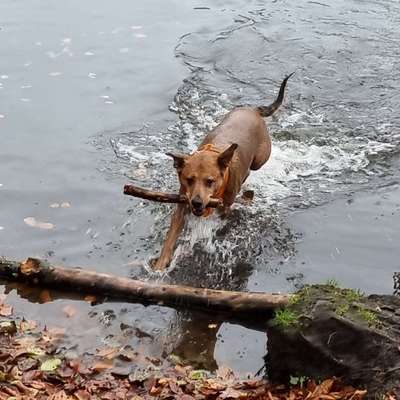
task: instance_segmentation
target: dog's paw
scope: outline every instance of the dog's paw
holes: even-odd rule
[[[156,259],[152,259],[149,263],[152,268],[152,269],[162,271],[166,269],[168,267],[169,263],[169,262],[160,258]]]

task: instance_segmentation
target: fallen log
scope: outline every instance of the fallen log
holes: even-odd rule
[[[154,191],[142,188],[132,185],[124,185],[124,194],[144,199],[149,200],[166,203],[187,203],[187,197],[181,194],[176,194]],[[206,207],[215,208],[222,204],[220,199],[210,199],[209,203],[208,203]]]
[[[45,261],[32,258],[28,258],[25,262],[20,262],[0,259],[0,277],[12,281],[19,281],[31,285],[75,291],[112,297],[131,302],[143,302],[181,308],[198,309],[210,311],[231,313],[233,315],[244,315],[258,313],[264,314],[288,304],[290,299],[289,295],[259,293],[260,292],[241,292],[205,289],[186,286],[162,284],[129,279],[113,275],[84,270],[79,268],[67,268],[51,265]]]

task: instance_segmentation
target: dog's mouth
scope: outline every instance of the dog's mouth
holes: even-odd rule
[[[204,214],[205,210],[205,208],[199,209],[192,208],[192,212],[195,216],[200,217]]]

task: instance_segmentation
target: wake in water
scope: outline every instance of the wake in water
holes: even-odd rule
[[[292,5],[290,13],[274,2],[267,10],[254,10],[239,18],[229,27],[185,35],[176,47],[176,54],[191,71],[178,90],[170,108],[177,116],[177,120],[159,135],[152,126],[112,137],[111,145],[118,158],[118,172],[123,165],[124,173],[139,184],[170,190],[179,187],[171,162],[163,153],[175,149],[184,152],[192,152],[206,133],[216,125],[227,112],[237,105],[256,105],[275,98],[278,85],[285,73],[297,70],[287,89],[286,102],[276,116],[268,121],[273,140],[272,157],[262,169],[251,173],[246,186],[255,190],[255,200],[249,208],[238,206],[227,221],[190,219],[176,253],[167,279],[192,282],[196,271],[202,271],[197,280],[212,288],[215,282],[228,282],[237,272],[231,268],[246,269],[246,265],[261,266],[277,255],[284,260],[293,252],[292,239],[279,215],[285,210],[319,204],[334,195],[390,180],[390,161],[400,148],[399,119],[390,112],[399,105],[396,96],[385,96],[394,91],[393,76],[397,74],[390,68],[379,70],[375,65],[391,65],[386,36],[370,32],[364,48],[358,44],[364,40],[369,17],[389,33],[399,34],[392,23],[388,25],[384,10],[377,7],[372,16],[367,11],[357,12],[343,2],[342,22],[336,14],[330,18],[313,19],[313,6]],[[163,240],[168,220],[162,207],[150,206],[155,219],[154,231],[159,232],[149,240],[153,245]],[[282,25],[282,19],[288,27],[286,37],[277,37],[276,27]],[[354,58],[361,60],[357,72],[354,67]],[[139,202],[136,213],[146,208]],[[215,273],[223,274],[217,279],[211,279]],[[183,276],[173,275],[177,268]],[[335,47],[331,41],[331,35],[335,36]],[[281,244],[277,247],[273,244],[275,240]]]

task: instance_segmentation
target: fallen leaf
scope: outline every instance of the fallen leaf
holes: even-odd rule
[[[41,356],[45,355],[45,351],[42,349],[38,347],[31,346],[31,347],[26,348],[23,353],[17,354],[20,355],[25,353],[27,354],[35,356]]]
[[[117,348],[113,348],[109,347],[111,348],[105,348],[98,350],[97,354],[98,356],[106,359],[111,360],[117,356],[119,352],[119,349]]]
[[[216,380],[212,379],[208,379],[202,384],[208,389],[210,389],[219,392],[224,391],[227,387],[228,386],[224,383],[219,382]]]
[[[23,262],[20,267],[20,272],[25,275],[30,275],[34,273],[38,273],[40,270],[40,261],[36,259],[32,258],[29,258]]]
[[[193,370],[195,371],[191,371],[189,375],[189,378],[193,380],[199,380],[203,379],[207,377],[207,371],[205,370]]]
[[[220,366],[217,371],[217,376],[222,379],[225,380],[233,379],[234,378],[234,374],[232,370],[229,368],[225,366]]]
[[[88,295],[84,297],[84,299],[87,303],[88,302],[93,305],[94,304],[98,301],[97,300],[96,296],[92,295]]]
[[[25,219],[24,217],[24,222],[29,226],[41,229],[48,230],[52,229],[55,227],[52,223],[40,221],[38,220],[34,217],[26,217]]]
[[[70,305],[66,305],[68,306],[63,307],[62,311],[63,311],[65,315],[69,318],[71,318],[75,315],[77,311],[76,308]]]
[[[44,343],[48,343],[52,344],[57,343],[61,339],[63,338],[65,334],[65,329],[63,328],[53,327],[45,330],[42,335],[42,340]]]
[[[56,393],[55,393],[48,397],[49,400],[68,400],[71,398],[64,392],[66,391],[62,390]]]
[[[0,324],[0,334],[5,334],[12,335],[16,333],[17,332],[17,328],[15,322],[13,321],[1,321]]]
[[[219,396],[220,399],[235,399],[239,398],[243,396],[243,392],[238,391],[232,388],[228,388],[222,392]]]
[[[19,330],[23,332],[35,329],[37,326],[37,325],[36,321],[31,320],[27,320],[23,319],[20,323],[19,326]]]
[[[37,367],[39,363],[40,362],[36,359],[32,358],[25,358],[18,360],[18,366],[19,370],[24,371],[22,372],[28,371]]]
[[[79,390],[75,392],[74,395],[78,400],[90,400],[91,398],[90,394],[85,390]]]
[[[41,371],[50,372],[55,371],[61,364],[61,360],[58,358],[53,358],[47,360],[41,364],[40,369]]]
[[[0,303],[0,316],[6,317],[12,315],[13,308],[11,307],[13,306],[4,303]]]
[[[92,371],[93,370],[97,372],[102,372],[112,367],[113,367],[113,362],[114,361],[105,359],[106,360],[99,361],[95,363],[92,367]]]
[[[320,395],[324,395],[329,394],[329,393],[331,390],[334,383],[334,380],[332,379],[327,379],[318,385],[312,393],[310,397],[310,399],[318,399]]]
[[[7,380],[7,376],[4,372],[0,370],[0,382],[6,382]]]

